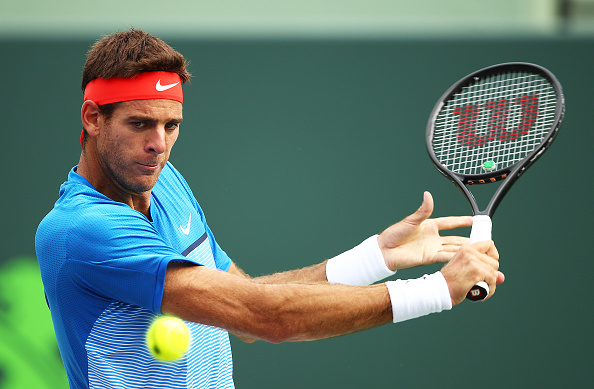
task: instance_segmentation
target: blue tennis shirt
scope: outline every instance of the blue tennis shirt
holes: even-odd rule
[[[152,192],[150,210],[152,221],[123,203],[116,202],[101,194],[83,177],[76,173],[76,167],[71,170],[67,181],[60,187],[60,196],[54,207],[39,225],[35,240],[37,257],[60,351],[71,388],[233,388],[231,349],[227,332],[219,328],[188,322],[191,334],[190,350],[184,357],[173,363],[160,362],[152,357],[145,344],[145,335],[149,325],[160,312],[166,269],[169,261],[189,261],[200,265],[227,271],[232,261],[216,242],[201,209],[187,183],[178,171],[169,163],[164,168]]]

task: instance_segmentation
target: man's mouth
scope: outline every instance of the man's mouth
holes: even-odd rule
[[[158,163],[148,162],[138,162],[138,163],[141,167],[141,169],[145,170],[154,171],[158,170],[160,166]]]

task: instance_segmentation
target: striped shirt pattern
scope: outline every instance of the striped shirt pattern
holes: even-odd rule
[[[232,376],[232,361],[228,333],[223,329],[196,323],[186,322],[191,333],[191,343],[188,354],[173,362],[163,362],[152,357],[145,343],[145,337],[149,326],[157,316],[144,308],[120,302],[113,302],[103,313],[96,322],[87,340],[86,346],[89,366],[89,381],[91,389],[140,388],[152,389],[163,388],[218,388],[235,388]],[[215,264],[209,242],[205,233],[183,253],[189,259],[208,267],[214,268]]]

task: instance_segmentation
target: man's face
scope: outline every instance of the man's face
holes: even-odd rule
[[[120,103],[108,120],[103,120],[101,130],[97,140],[97,149],[101,168],[110,180],[116,190],[129,194],[140,194],[151,190],[156,183],[160,173],[168,160],[172,148],[179,134],[179,125],[182,120],[182,104],[176,101],[168,100],[139,100]]]

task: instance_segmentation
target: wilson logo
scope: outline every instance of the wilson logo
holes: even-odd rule
[[[481,291],[478,289],[474,289],[470,291],[471,296],[474,297],[479,297],[481,295]]]
[[[527,95],[515,98],[512,104],[517,104],[521,111],[521,117],[516,128],[508,129],[508,123],[510,107],[512,103],[509,99],[498,100],[480,105],[473,105],[458,107],[453,111],[454,115],[458,116],[458,140],[462,146],[475,147],[487,144],[494,140],[505,142],[520,138],[530,131],[536,121],[538,114],[538,95]],[[486,131],[481,131],[482,134],[477,134],[477,122],[480,116],[485,113],[482,110],[486,110],[489,117]]]

